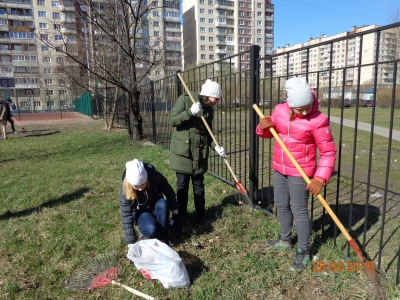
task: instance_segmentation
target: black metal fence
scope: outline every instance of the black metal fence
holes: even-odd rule
[[[203,83],[209,78],[220,83],[223,91],[222,101],[217,104],[213,126],[215,135],[220,144],[227,150],[229,162],[234,172],[248,191],[250,198],[267,212],[274,211],[273,199],[271,157],[273,141],[260,139],[254,134],[259,118],[251,107],[257,103],[266,115],[270,114],[278,103],[285,99],[284,83],[290,77],[301,76],[311,80],[321,102],[321,110],[328,116],[338,151],[335,174],[323,192],[324,197],[352,237],[374,263],[398,284],[400,267],[400,181],[400,134],[398,126],[394,127],[395,118],[400,114],[396,109],[400,99],[399,48],[392,46],[400,42],[399,23],[390,25],[317,44],[304,44],[301,48],[280,54],[261,57],[259,46],[253,46],[247,51],[183,72],[183,77],[190,90],[199,92]],[[142,87],[140,109],[146,138],[168,149],[172,132],[169,122],[169,114],[177,98],[184,90],[176,75],[153,82],[149,85]],[[352,250],[316,198],[310,200],[310,211],[314,235],[323,240],[332,238],[334,246],[350,255]],[[230,172],[218,155],[210,156],[209,173],[234,187],[234,181]],[[346,63],[334,63],[342,60],[342,53],[338,45],[353,45],[354,40],[359,42],[354,45],[357,56],[344,58]],[[370,107],[361,107],[360,96],[366,84],[371,91],[374,104]],[[314,53],[322,48],[327,50],[322,62],[314,62]],[[355,99],[349,99],[351,107],[347,107],[346,90],[351,88],[355,93]],[[363,48],[366,39],[372,41],[367,53]],[[280,58],[284,67],[280,72],[276,63]],[[126,117],[118,117],[118,122],[125,124]],[[368,82],[362,82],[366,73],[370,74]],[[293,61],[297,53],[300,58],[299,62]],[[294,63],[302,65],[297,72]],[[118,110],[125,114],[126,108]],[[250,60],[244,60],[248,55]]]

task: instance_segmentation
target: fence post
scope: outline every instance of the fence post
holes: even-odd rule
[[[178,75],[175,76],[176,82],[176,89],[177,93],[176,97],[178,98],[182,93],[182,85],[178,76]],[[182,72],[178,72],[176,73],[180,73]]]
[[[255,131],[257,124],[258,118],[257,114],[252,107],[252,105],[258,103],[259,95],[259,74],[260,70],[259,69],[260,47],[257,45],[252,45],[250,48],[250,103],[249,112],[250,110],[250,126],[249,131],[250,141],[249,156],[249,195],[253,202],[253,203],[257,203],[258,181],[258,176],[259,172],[258,167],[258,160],[259,152],[258,148],[259,142],[258,138],[255,133]]]
[[[154,83],[152,80],[150,84],[151,88],[151,103],[152,121],[153,139],[153,143],[156,144],[156,124],[155,120],[156,116],[155,115],[155,104],[154,99],[155,101],[154,92]]]

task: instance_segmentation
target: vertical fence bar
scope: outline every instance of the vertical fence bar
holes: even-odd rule
[[[249,163],[250,167],[249,172],[249,188],[250,198],[252,199],[253,203],[257,203],[258,179],[258,155],[259,157],[258,138],[254,133],[257,125],[258,116],[254,109],[251,109],[253,104],[257,104],[259,97],[259,89],[260,67],[259,69],[260,47],[257,45],[252,45],[250,48],[250,105],[249,107],[250,115],[249,130],[250,132],[249,137],[250,135]]]
[[[156,134],[157,134],[156,130],[156,126],[155,117],[156,119],[155,112],[155,105],[154,88],[154,81],[151,81],[150,84],[150,90],[151,96],[150,94],[151,104],[152,122],[153,141],[154,144],[156,144]]]

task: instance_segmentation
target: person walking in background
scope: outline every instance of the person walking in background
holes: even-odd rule
[[[180,231],[180,221],[178,213],[178,204],[174,190],[163,175],[155,169],[153,165],[135,159],[126,163],[126,170],[123,172],[120,187],[120,206],[125,243],[129,246],[135,244],[135,240],[134,224],[137,224],[140,234],[140,238],[144,237],[149,238],[156,238],[163,242],[168,244],[169,211],[172,211],[173,229]]]
[[[276,206],[281,229],[279,240],[267,240],[266,244],[267,248],[292,250],[291,235],[293,216],[295,218],[298,241],[295,259],[288,269],[298,271],[302,271],[310,260],[309,243],[311,232],[311,226],[308,211],[308,201],[309,193],[315,196],[319,194],[323,185],[328,182],[334,170],[336,155],[336,149],[327,117],[319,109],[319,103],[314,92],[303,78],[292,78],[287,80],[285,86],[287,94],[287,102],[276,106],[271,116],[266,116],[261,119],[256,129],[256,134],[263,138],[272,138],[273,136],[269,129],[271,126],[275,129],[282,140],[312,182],[307,184],[283,150],[277,141],[274,146],[273,156],[274,200]],[[319,161],[317,164],[317,150],[319,150]]]
[[[179,97],[170,115],[170,125],[174,128],[170,146],[169,167],[176,172],[177,184],[177,198],[179,205],[179,213],[182,218],[187,218],[188,193],[190,181],[192,182],[194,198],[194,204],[199,225],[203,227],[208,225],[209,223],[206,217],[205,204],[204,174],[208,168],[209,147],[213,147],[221,157],[226,157],[226,153],[224,147],[217,148],[212,140],[211,136],[201,118],[203,116],[211,130],[214,113],[213,107],[222,96],[222,90],[220,85],[216,82],[207,79],[203,85],[200,94],[192,92],[193,99],[199,100],[194,104],[188,94],[184,94]]]
[[[14,134],[18,134],[19,132],[15,130],[14,122],[12,114],[11,115],[10,103],[12,103],[12,99],[9,97],[7,97],[6,104],[6,120],[10,123],[11,127],[12,130]]]
[[[11,107],[12,110],[15,115],[16,113],[16,106],[14,102],[12,102]]]
[[[7,138],[7,133],[6,126],[7,122],[6,111],[6,107],[7,105],[5,101],[1,98],[0,99],[0,125],[1,129],[3,132],[3,139],[6,140]],[[1,131],[0,133],[1,135]]]

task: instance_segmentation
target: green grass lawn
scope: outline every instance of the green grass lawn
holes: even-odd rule
[[[175,189],[175,173],[168,168],[168,151],[164,148],[145,143],[134,143],[127,138],[127,132],[121,128],[105,132],[102,120],[88,123],[67,125],[30,125],[25,135],[11,136],[8,140],[0,141],[0,160],[3,172],[2,183],[0,187],[0,263],[2,267],[0,279],[0,299],[131,299],[132,295],[125,290],[111,285],[95,290],[72,291],[66,288],[68,278],[72,272],[83,266],[88,259],[110,251],[115,251],[119,254],[118,266],[119,274],[118,281],[159,299],[373,299],[367,287],[367,281],[363,272],[324,270],[317,268],[322,262],[347,265],[348,261],[341,253],[348,242],[341,236],[338,240],[337,250],[333,249],[333,241],[329,240],[323,244],[313,241],[312,247],[316,260],[300,275],[287,270],[293,258],[292,252],[267,251],[264,245],[266,238],[275,238],[279,232],[279,224],[276,219],[256,210],[251,214],[238,204],[236,190],[210,175],[205,176],[207,213],[212,225],[208,230],[200,230],[195,224],[187,223],[182,234],[172,234],[171,239],[176,245],[173,249],[181,254],[191,279],[191,286],[187,289],[164,289],[158,282],[144,279],[140,273],[126,258],[127,248],[123,240],[118,198],[119,181],[126,162],[135,158],[150,162],[168,178]],[[387,294],[385,299],[399,299],[400,293],[391,280],[383,282]],[[189,211],[194,218],[193,200],[191,197]]]

